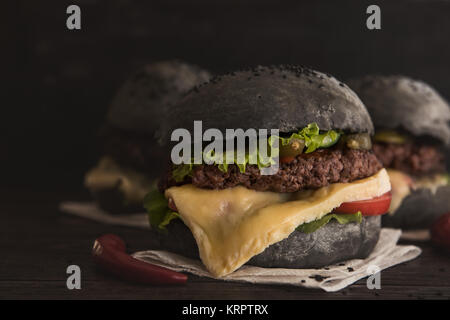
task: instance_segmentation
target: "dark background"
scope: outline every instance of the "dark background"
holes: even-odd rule
[[[94,137],[114,92],[129,73],[146,63],[162,59],[177,58],[200,65],[218,73],[249,65],[286,63],[307,65],[332,74],[341,79],[371,73],[400,73],[428,81],[445,97],[450,99],[450,1],[295,1],[291,2],[269,1],[224,1],[202,0],[113,1],[101,0],[67,1],[16,1],[1,2],[1,49],[0,186],[37,188],[46,190],[81,189],[83,172],[94,163],[97,155]],[[82,12],[82,31],[71,31],[66,28],[66,7],[71,4],[79,4]],[[380,4],[382,15],[382,30],[370,31],[366,28],[367,4]]]

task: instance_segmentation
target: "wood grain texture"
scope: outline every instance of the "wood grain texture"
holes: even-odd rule
[[[370,32],[365,27],[367,1],[287,1],[280,4],[266,0],[250,1],[168,0],[141,1],[73,0],[17,1],[6,2],[2,10],[0,34],[2,40],[0,90],[1,105],[0,128],[0,195],[0,298],[77,299],[83,298],[170,299],[192,298],[205,299],[271,299],[450,298],[450,259],[426,243],[422,245],[424,252],[419,259],[382,271],[382,291],[367,290],[364,280],[340,292],[329,294],[320,291],[287,287],[228,283],[192,277],[185,287],[148,287],[125,283],[97,272],[90,258],[90,249],[96,237],[105,232],[117,233],[127,241],[130,251],[155,248],[156,244],[144,231],[121,227],[111,227],[82,219],[62,215],[56,208],[61,200],[90,199],[82,187],[83,174],[96,161],[98,154],[95,137],[114,92],[131,72],[146,63],[163,59],[179,58],[219,73],[249,65],[287,63],[308,65],[343,79],[368,73],[400,73],[427,81],[449,99],[450,43],[447,39],[450,31],[450,2],[434,0],[424,1],[377,1],[382,9],[382,31]],[[70,291],[65,288],[66,266],[77,263],[82,269],[82,291]],[[65,26],[66,7],[74,3],[80,5],[82,12],[82,31],[68,31]]]
[[[147,286],[128,283],[104,274],[97,270],[90,256],[90,252],[94,239],[104,233],[116,233],[127,242],[129,252],[157,248],[155,241],[151,239],[146,231],[123,227],[109,226],[83,219],[66,215],[57,210],[57,203],[62,200],[72,199],[79,200],[87,199],[86,194],[72,193],[50,193],[21,190],[14,191],[0,190],[5,197],[0,204],[0,214],[2,218],[0,237],[0,251],[2,255],[0,262],[0,299],[175,299],[450,299],[450,257],[427,243],[418,245],[423,248],[423,254],[415,260],[381,271],[381,290],[367,290],[365,278],[338,293],[327,293],[323,291],[284,286],[256,285],[224,282],[191,276],[186,286],[177,287],[157,286]],[[80,265],[82,275],[82,290],[67,290],[66,285],[66,267],[72,264]]]

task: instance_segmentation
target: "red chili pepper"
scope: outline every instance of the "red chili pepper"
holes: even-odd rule
[[[431,240],[437,245],[441,247],[445,248],[450,251],[450,212],[439,217],[433,224],[431,228]]]
[[[124,241],[119,237],[113,234],[105,234],[96,239],[93,246],[92,253],[94,260],[100,267],[106,271],[124,279],[147,284],[184,284],[187,280],[187,276],[183,274],[161,267],[144,262],[136,259],[127,254],[125,250],[126,248]]]

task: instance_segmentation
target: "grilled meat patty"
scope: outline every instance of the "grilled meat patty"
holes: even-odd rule
[[[412,142],[408,142],[403,144],[383,143],[373,143],[373,150],[375,154],[385,167],[399,170],[409,174],[417,176],[434,173],[440,173],[445,172],[445,159],[444,155],[436,146]]]
[[[220,171],[216,165],[198,165],[194,167],[191,177],[187,177],[182,183],[176,183],[171,174],[171,170],[160,180],[159,187],[161,191],[175,185],[190,183],[200,188],[221,189],[229,188],[241,185],[247,188],[262,191],[285,192],[294,192],[306,189],[318,188],[339,182],[349,182],[373,175],[383,167],[372,151],[350,149],[345,147],[336,147],[327,149],[321,149],[308,154],[300,154],[292,161],[288,163],[281,163],[278,172],[273,175],[261,175],[257,165],[248,165],[245,172],[241,173],[236,165],[229,165],[227,172]]]

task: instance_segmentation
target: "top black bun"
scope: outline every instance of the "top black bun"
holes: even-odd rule
[[[260,129],[278,129],[285,133],[295,131],[311,123],[316,122],[321,130],[341,129],[351,132],[367,132],[373,135],[373,125],[365,107],[356,94],[347,86],[330,75],[322,73],[304,67],[287,65],[283,66],[262,67],[234,72],[213,78],[206,84],[194,89],[172,108],[170,117],[162,126],[159,139],[162,144],[169,142],[172,130],[179,128],[192,129],[194,120],[203,120],[203,128],[216,128],[224,132],[225,128]]]
[[[355,91],[365,104],[368,109],[374,123],[375,127],[391,129],[401,128],[416,136],[430,136],[435,138],[446,144],[450,144],[450,108],[447,102],[431,87],[425,83],[402,76],[383,76],[371,75],[365,77],[348,81],[349,86]]]
[[[201,68],[175,60],[173,61],[163,61],[147,65],[129,78],[118,91],[113,100],[107,116],[107,121],[111,126],[129,131],[153,135],[155,131],[170,106],[175,103],[188,91],[195,86],[209,80],[210,74]]]

